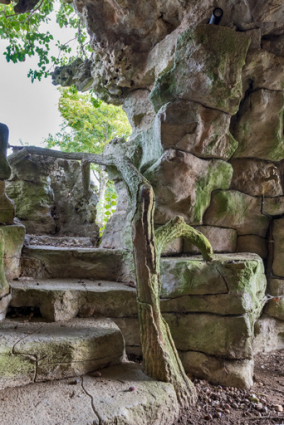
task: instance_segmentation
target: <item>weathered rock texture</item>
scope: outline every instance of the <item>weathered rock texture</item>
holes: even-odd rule
[[[60,236],[66,235],[73,236],[88,236],[93,238],[95,244],[98,237],[98,227],[95,223],[97,198],[94,192],[85,194],[83,190],[82,173],[81,167],[79,162],[60,159],[55,160],[48,158],[34,155],[15,160],[12,154],[9,159],[12,167],[12,174],[7,185],[7,193],[16,202],[17,216],[26,227],[27,233],[32,234],[56,234]]]
[[[284,250],[283,241],[284,217],[283,184],[284,162],[283,112],[284,108],[283,6],[280,1],[222,0],[217,4],[224,12],[220,25],[206,25],[217,2],[209,0],[184,2],[156,0],[133,2],[127,0],[122,2],[74,0],[75,7],[87,26],[93,51],[91,58],[85,61],[79,60],[53,72],[54,82],[66,85],[75,84],[81,91],[92,87],[102,99],[117,104],[123,104],[133,128],[132,139],[121,146],[117,140],[106,148],[106,152],[115,155],[127,155],[155,188],[156,200],[155,225],[159,226],[176,215],[183,216],[187,223],[196,225],[211,237],[211,241],[217,252],[231,252],[232,257],[220,269],[197,262],[189,267],[180,260],[173,260],[178,278],[174,281],[172,265],[164,276],[162,295],[168,297],[162,304],[184,361],[194,366],[195,373],[208,378],[208,363],[213,371],[210,378],[218,382],[229,383],[224,371],[230,371],[236,383],[249,386],[252,378],[253,350],[272,349],[283,346],[283,314]],[[47,277],[62,273],[58,264],[50,265],[57,255],[60,265],[75,263],[69,268],[77,277],[78,265],[84,263],[87,277],[95,277],[97,272],[110,273],[119,270],[119,281],[130,274],[116,268],[117,249],[130,248],[129,210],[121,177],[113,168],[110,173],[123,197],[123,201],[108,226],[101,246],[113,250],[114,260],[107,272],[100,264],[95,271],[93,254],[72,254],[66,263],[66,252],[41,252],[38,248],[25,253],[23,264],[27,274]],[[34,188],[30,211],[34,209],[34,223],[44,218],[48,232],[55,232],[56,226],[49,207],[56,184],[48,181],[48,174],[44,175]],[[254,325],[263,308],[265,284],[264,274],[260,280],[252,277],[259,274],[261,259],[252,256],[249,264],[235,252],[257,252],[267,263],[268,289],[273,297],[267,304],[263,317]],[[128,345],[139,348],[138,331],[131,326],[138,322],[135,318],[117,317]],[[26,193],[27,182],[14,171],[8,191],[20,199],[20,192]],[[168,252],[197,252],[182,240],[170,248]],[[182,338],[181,332],[189,329],[191,337]],[[200,328],[208,340],[198,340]],[[236,273],[239,284],[231,288]],[[256,281],[261,282],[261,288],[256,285]],[[211,332],[219,341],[211,338]]]
[[[220,383],[248,387],[252,384],[253,364],[253,349],[254,325],[262,310],[265,299],[266,280],[261,259],[255,254],[221,254],[215,256],[213,263],[207,263],[199,256],[190,259],[183,257],[161,259],[161,310],[170,327],[175,342],[187,371]],[[121,329],[125,340],[127,352],[141,354],[136,296],[136,289],[129,284],[85,279],[40,279],[37,275],[34,280],[22,278],[19,282],[12,282],[12,307],[38,307],[44,319],[55,321],[72,319],[77,316],[84,318],[95,316],[111,317]],[[228,369],[232,371],[232,375],[224,373],[224,365],[228,365]],[[194,361],[191,367],[190,360],[193,356]],[[51,268],[46,261],[46,269]],[[85,272],[82,264],[81,273]]]

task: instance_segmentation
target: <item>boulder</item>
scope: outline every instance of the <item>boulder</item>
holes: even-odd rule
[[[281,173],[279,168],[274,163],[262,160],[244,159],[232,159],[231,164],[234,170],[230,189],[242,192],[252,196],[261,196],[278,197],[283,195],[283,191],[281,181]]]
[[[173,102],[168,103],[161,108],[157,116],[160,121],[160,138],[163,149],[179,149],[183,151],[191,153],[201,158],[214,158],[227,159],[231,157],[237,147],[237,143],[229,132],[230,119],[229,115],[214,109],[210,109],[205,107],[199,103],[188,101],[177,100]]]
[[[175,65],[171,70],[157,79],[150,97],[156,111],[164,104],[176,98],[196,101],[210,108],[217,109],[232,115],[237,112],[242,95],[242,81],[241,74],[250,41],[244,34],[223,26],[209,25],[199,25],[180,34],[177,40],[175,55]]]
[[[234,158],[249,157],[273,161],[279,161],[283,159],[284,153],[284,148],[283,123],[282,124],[284,105],[284,92],[264,89],[260,89],[255,91],[248,96],[240,109],[237,121],[232,128],[232,133],[239,144],[234,154]],[[265,193],[269,196],[269,191]],[[275,179],[278,177],[275,174]],[[271,177],[273,180],[273,173]]]
[[[188,352],[181,352],[180,356],[186,372],[198,378],[207,380],[216,385],[229,386],[240,388],[250,388],[253,384],[254,360],[232,360],[209,356],[200,352],[186,351]]]
[[[265,237],[267,233],[269,223],[269,219],[261,213],[261,199],[259,198],[253,197],[240,192],[231,190],[227,191],[217,190],[212,195],[211,203],[204,216],[204,224],[236,229],[238,235],[247,235],[252,234]]]
[[[220,188],[225,190],[229,187],[231,179],[232,171],[230,164],[220,160],[203,160],[183,151],[170,149],[151,167],[143,175],[149,180],[153,187],[156,197],[155,224],[164,224],[176,215],[183,216],[186,222],[193,224],[201,224],[203,215],[209,205],[212,191]]]

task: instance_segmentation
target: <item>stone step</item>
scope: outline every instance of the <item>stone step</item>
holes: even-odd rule
[[[144,374],[140,365],[132,363],[126,363],[101,370],[102,377],[95,377],[91,375],[82,376],[74,386],[74,379],[69,379],[52,382],[43,382],[19,388],[8,388],[0,392],[1,412],[1,424],[6,425],[20,425],[24,424],[31,425],[111,425],[115,424],[124,425],[169,425],[177,422],[179,414],[179,407],[174,389],[172,384],[153,380]],[[129,391],[129,387],[134,387],[134,391]]]
[[[134,280],[133,259],[133,254],[125,250],[115,249],[87,248],[42,246],[33,245],[24,247],[21,260],[22,276],[28,276],[36,278],[88,278],[127,282]]]
[[[81,317],[88,317],[101,315],[107,317],[120,317],[137,315],[136,288],[131,287],[126,284],[110,281],[82,279],[43,279],[23,278],[18,281],[14,281],[10,283],[12,290],[12,300],[10,304],[11,307],[38,307],[43,318],[49,321],[69,320],[79,315]]]
[[[121,332],[114,322],[109,319],[74,319],[66,323],[61,322],[51,323],[36,321],[26,323],[20,320],[6,320],[0,323],[0,389],[17,386],[25,385],[30,383],[54,380],[81,375],[111,365],[119,364],[124,356],[124,343]]]

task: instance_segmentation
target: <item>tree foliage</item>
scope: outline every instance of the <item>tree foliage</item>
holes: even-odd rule
[[[25,61],[27,57],[38,56],[38,69],[34,70],[30,69],[28,75],[32,81],[48,76],[54,65],[63,65],[72,61],[77,57],[81,57],[85,58],[91,50],[87,42],[87,34],[79,17],[76,13],[71,5],[62,2],[58,0],[40,0],[39,2],[34,1],[35,6],[31,10],[25,11],[27,8],[19,8],[20,0],[16,5],[12,2],[8,4],[0,4],[0,38],[8,41],[8,45],[4,54],[8,62],[20,62]],[[42,25],[50,23],[54,16],[59,27],[69,27],[74,29],[74,38],[77,42],[77,47],[74,52],[70,44],[73,40],[63,44],[58,40],[56,44],[59,50],[58,57],[51,55],[50,50],[50,43],[54,40],[54,36],[49,32],[42,29]],[[23,4],[28,4],[29,2],[25,0]]]
[[[68,88],[59,88],[61,95],[59,101],[59,110],[63,119],[61,126],[61,130],[54,136],[50,134],[46,140],[47,148],[59,147],[62,152],[84,152],[88,153],[101,154],[109,141],[116,137],[123,137],[126,139],[131,133],[131,127],[126,115],[121,107],[109,105],[95,97],[92,92],[85,94],[81,93],[74,87]],[[117,202],[117,196],[113,182],[108,180],[106,172],[99,165],[92,165],[92,169],[97,185],[97,191],[99,198],[99,203],[97,207],[97,221],[102,233],[108,220],[115,210]]]

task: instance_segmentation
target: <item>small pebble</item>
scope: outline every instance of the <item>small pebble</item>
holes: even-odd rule
[[[207,414],[209,415],[205,415],[204,418],[206,420],[212,420],[213,418],[211,414]]]
[[[222,417],[222,413],[221,412],[217,412],[214,414],[214,418],[216,418],[220,419]]]
[[[263,410],[263,404],[262,403],[258,403],[255,407],[256,410],[261,411]]]
[[[134,386],[130,386],[132,387],[129,387],[129,391],[131,392],[135,391],[135,387]]]
[[[274,405],[274,409],[278,412],[283,412],[283,406],[281,405]]]
[[[97,371],[93,373],[92,372],[92,376],[96,377],[100,377],[103,375],[99,372]]]
[[[228,409],[226,409],[224,410],[226,414],[230,414],[230,410]]]

